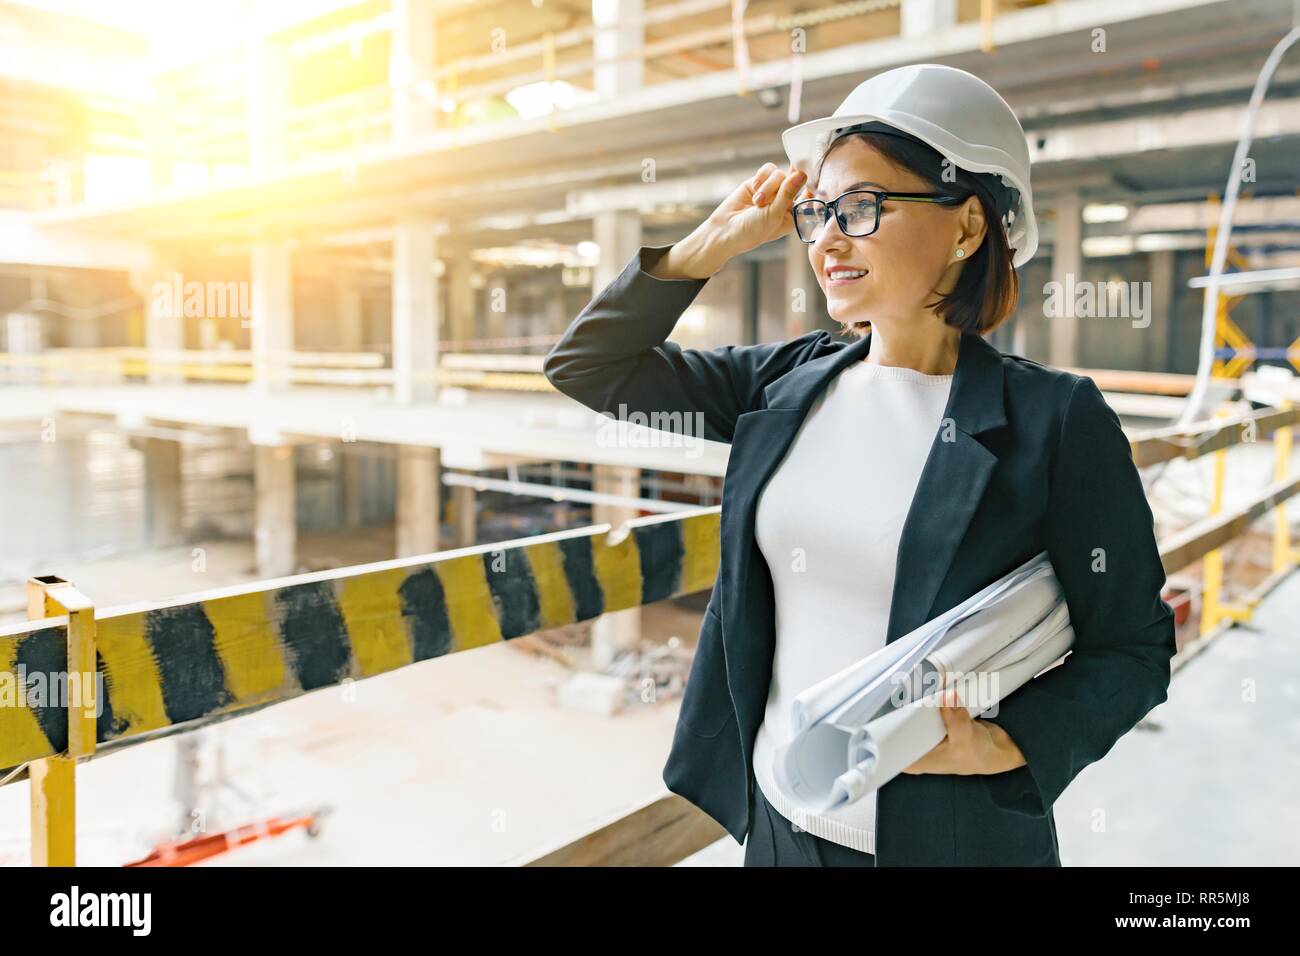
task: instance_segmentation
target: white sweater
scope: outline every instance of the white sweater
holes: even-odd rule
[[[885,645],[899,540],[924,465],[941,424],[953,375],[927,375],[908,368],[874,365],[859,361],[837,374],[810,409],[793,443],[760,494],[756,515],[756,540],[769,566],[774,586],[776,647],[765,717],[754,746],[754,774],[762,793],[778,812],[810,833],[864,852],[875,853],[875,793],[823,816],[796,815],[777,785],[772,765],[774,749],[792,738],[788,717],[791,700],[803,690]]]

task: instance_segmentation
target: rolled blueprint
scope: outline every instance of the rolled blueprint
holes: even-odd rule
[[[880,787],[941,742],[947,732],[936,702],[940,691],[954,686],[963,705],[976,717],[1063,657],[1073,641],[1067,602],[1044,551],[956,607],[798,695],[791,709],[795,738],[775,752],[777,781],[799,812],[821,814],[854,801]]]
[[[843,719],[864,723],[879,713],[897,693],[900,682],[932,651],[947,639],[949,632],[965,633],[957,627],[975,614],[998,603],[1037,580],[1047,577],[1056,580],[1046,552],[1041,553],[956,606],[863,659],[801,692],[792,703],[791,726],[796,734],[824,719]],[[1032,592],[1043,599],[1043,615],[1054,605],[1048,598],[1051,588]]]

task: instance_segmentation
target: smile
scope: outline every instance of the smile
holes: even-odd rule
[[[828,272],[828,285],[835,286],[854,281],[861,278],[867,274],[867,270],[836,269]]]

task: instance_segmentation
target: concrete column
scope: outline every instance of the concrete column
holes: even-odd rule
[[[1174,250],[1166,249],[1154,251],[1149,254],[1150,308],[1150,325],[1141,331],[1145,342],[1143,368],[1155,371],[1169,370],[1170,357],[1168,353],[1170,320],[1176,291],[1175,280]]]
[[[364,523],[364,487],[365,477],[364,462],[357,444],[350,443],[345,445],[340,457],[341,463],[343,525],[347,528],[360,528]]]
[[[179,817],[176,833],[187,840],[200,831],[195,828],[196,819],[194,811],[201,808],[199,777],[201,743],[202,739],[198,732],[178,735],[175,744],[176,760],[173,781],[173,793],[178,805]]]
[[[638,89],[642,86],[644,74],[643,61],[638,58],[614,60],[617,56],[638,50],[644,45],[643,0],[592,0],[592,14],[594,27],[593,50],[598,64],[594,74],[596,91],[601,97],[610,98]],[[601,63],[604,59],[612,62]]]
[[[100,345],[100,318],[69,317],[64,326],[67,346],[75,348],[94,348]],[[65,301],[72,300],[72,304],[81,308],[93,309],[99,303],[100,291],[79,276],[64,293]]]
[[[1056,204],[1055,237],[1052,255],[1052,280],[1062,292],[1062,316],[1049,316],[1050,334],[1049,364],[1058,367],[1079,365],[1079,317],[1075,315],[1073,289],[1083,280],[1081,200],[1076,196],[1066,196]]]
[[[557,294],[548,298],[545,303],[545,311],[546,321],[542,328],[547,329],[561,329],[566,327],[570,320],[563,297]]]
[[[792,233],[785,240],[785,281],[786,295],[784,307],[786,318],[786,338],[792,339],[811,331],[815,327],[813,311],[817,308],[819,288],[808,259],[809,246]]]
[[[42,438],[54,438],[57,465],[55,473],[48,476],[43,489],[53,501],[55,488],[64,496],[64,518],[54,527],[48,527],[50,545],[58,540],[67,553],[84,550],[87,545],[86,532],[78,520],[78,516],[85,514],[91,483],[90,456],[87,435],[57,418],[42,421]],[[11,530],[6,528],[6,536]]]
[[[599,248],[599,260],[593,271],[593,292],[597,292],[618,276],[629,260],[638,250],[642,241],[642,226],[640,216],[636,211],[606,211],[597,213],[593,219],[593,237]]]
[[[440,496],[439,481],[440,457],[438,449],[418,446],[399,446],[397,489],[397,558],[437,552],[440,546],[439,537]]]
[[[1027,323],[1022,315],[1017,313],[1012,320],[1013,324],[1011,354],[1027,358]]]
[[[600,670],[608,667],[619,653],[635,649],[641,637],[641,607],[636,607],[604,614],[593,622],[592,635],[593,665]],[[593,484],[595,492],[633,498],[640,497],[640,469],[619,466],[595,465],[593,469],[594,479]],[[637,509],[605,504],[593,504],[593,520],[597,523],[608,523],[615,528],[625,521],[637,516]]]
[[[360,351],[364,346],[364,304],[360,286],[350,276],[338,280],[336,284],[336,302],[338,329],[338,343],[341,350],[352,352]]]
[[[170,268],[151,283],[145,307],[145,345],[152,361],[171,363],[176,359],[162,354],[184,350],[186,343],[183,298],[184,275]],[[183,382],[183,375],[175,371],[159,369],[151,366],[146,379],[152,384],[178,384]]]
[[[31,313],[10,312],[5,317],[5,339],[7,352],[14,355],[37,355],[43,351],[42,323],[39,316]],[[36,366],[26,366],[18,365],[11,370],[11,382],[41,382],[44,376],[42,369]]]
[[[147,259],[128,271],[126,276],[131,291],[139,297],[143,305],[140,311],[129,316],[125,330],[125,345],[137,347],[147,346],[150,315],[154,309],[155,302],[163,288],[160,282],[161,269],[156,248],[149,246]]]
[[[474,289],[472,283],[474,265],[468,251],[461,250],[447,260],[447,270],[445,277],[448,283],[449,335],[453,340],[463,341],[477,338]],[[455,351],[469,351],[468,346],[456,345]]]
[[[293,349],[293,308],[291,251],[285,241],[262,239],[253,242],[251,250],[251,270],[252,282],[250,332],[253,361],[253,385],[259,391],[268,392],[286,389],[290,383],[286,354]]]
[[[182,479],[180,443],[172,440],[145,437],[133,439],[132,444],[144,455],[145,489],[145,506],[148,540],[151,546],[157,548],[173,547],[183,542],[182,523]]]
[[[485,300],[486,306],[483,316],[484,321],[476,327],[485,338],[498,339],[506,336],[508,323],[510,300],[510,289],[506,273],[501,269],[489,276],[485,290]]]
[[[920,37],[927,36],[952,28],[956,22],[956,0],[903,0],[900,13],[900,34],[904,37]]]
[[[437,91],[435,79],[436,51],[434,4],[431,0],[391,0],[393,29],[390,47],[389,77],[392,99],[391,127],[394,140],[402,142],[428,135],[434,130],[437,101]]]
[[[249,164],[258,174],[270,176],[282,172],[286,158],[285,133],[288,98],[288,65],[287,50],[278,42],[266,36],[254,36],[248,43],[245,53],[245,90]]]
[[[477,544],[477,493],[474,488],[462,485],[452,486],[455,521],[455,547],[469,547]]]
[[[255,528],[255,550],[259,578],[265,579],[293,574],[296,569],[296,490],[294,452],[292,445],[255,445],[253,451],[256,507]]]
[[[435,400],[437,392],[435,376],[438,358],[438,332],[439,328],[437,282],[433,271],[435,250],[432,222],[426,219],[412,218],[398,221],[395,226],[393,247],[392,300],[392,339],[395,401],[403,404]]]

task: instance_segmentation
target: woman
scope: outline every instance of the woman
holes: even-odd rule
[[[667,414],[663,421],[700,422],[691,433],[731,444],[721,507],[721,567],[706,612],[663,778],[668,788],[701,807],[745,846],[745,865],[1061,865],[1052,805],[1071,780],[1166,697],[1175,633],[1149,507],[1120,424],[1092,380],[997,351],[981,337],[1014,312],[1018,267],[1037,247],[1024,133],[1009,106],[986,84],[964,71],[928,64],[888,71],[859,86],[834,115],[785,132],[790,168],[762,167],[686,238],[668,247],[646,248],[578,316],[544,362],[547,377],[559,390],[595,410]],[[784,716],[797,693],[947,610],[1045,549],[1065,593],[1076,638],[1070,655],[975,720],[960,706],[943,707],[946,740],[871,795],[822,817],[800,814],[776,782],[771,755],[792,734]],[[733,257],[793,231],[803,240],[832,318],[853,338],[847,343],[820,329],[783,343],[684,350],[666,338],[705,282]]]

